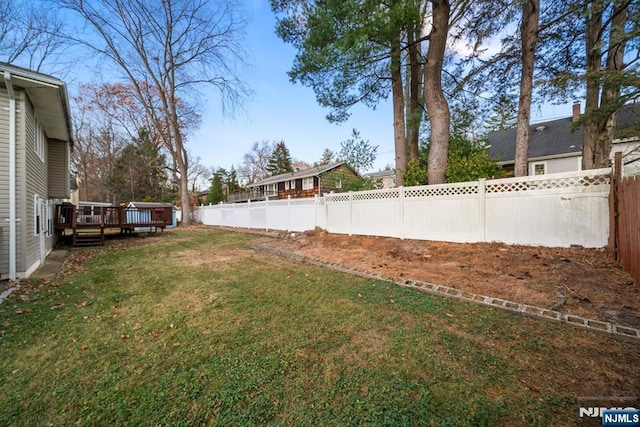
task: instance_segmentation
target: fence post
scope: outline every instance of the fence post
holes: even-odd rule
[[[269,226],[268,228],[269,222],[268,224],[269,210],[268,204],[269,202],[269,196],[265,194],[265,231],[269,231]]]
[[[486,221],[486,178],[480,178],[478,182],[478,193],[479,203],[480,225],[482,228],[482,241],[486,243],[486,230],[487,226]]]
[[[248,228],[254,228],[253,225],[251,215],[251,202],[250,198],[248,198],[247,203],[247,208],[248,224]]]
[[[318,195],[316,194],[314,194],[314,229],[318,227],[317,222],[317,218],[318,216],[317,212],[318,208]]]
[[[287,196],[287,200],[288,218],[289,218],[288,223],[287,231],[290,232],[291,230],[292,217],[291,206],[291,195],[289,195]]]
[[[352,191],[348,191],[349,199],[349,221],[350,219],[349,226],[349,236],[353,235],[352,234],[353,222],[353,206],[352,208],[353,202],[353,195]]]
[[[403,186],[399,186],[399,198],[400,208],[401,230],[401,239],[404,240],[405,238],[405,205],[404,207],[405,201],[405,197],[404,188]]]

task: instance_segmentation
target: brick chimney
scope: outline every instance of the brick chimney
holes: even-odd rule
[[[574,103],[573,106],[573,116],[572,120],[573,122],[577,121],[580,117],[580,103]]]

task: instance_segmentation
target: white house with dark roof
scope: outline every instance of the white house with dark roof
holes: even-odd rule
[[[52,250],[56,240],[53,217],[54,204],[70,197],[70,151],[72,147],[71,119],[66,86],[62,81],[47,75],[0,62],[0,278],[14,280],[27,277],[43,263],[47,254]]]
[[[387,169],[381,171],[365,173],[362,177],[368,178],[377,183],[380,188],[396,188],[396,177],[395,170],[391,169]]]
[[[580,117],[580,105],[575,103],[572,116],[564,118],[531,125],[528,156],[529,170],[529,175],[534,175],[578,171],[582,169],[582,157],[583,131],[582,127],[572,130],[571,124]],[[615,152],[622,152],[625,166],[625,173],[632,174],[640,172],[640,103],[626,105],[617,114],[617,124],[610,156],[612,160]],[[489,153],[490,157],[498,160],[507,175],[512,175],[515,161],[516,128],[489,133],[488,138],[490,144]]]

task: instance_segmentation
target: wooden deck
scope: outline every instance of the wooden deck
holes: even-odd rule
[[[173,223],[173,207],[131,208],[114,206],[108,207],[77,207],[71,204],[60,204],[55,206],[54,229],[63,231],[72,230],[72,245],[77,246],[102,245],[105,240],[105,229],[120,229],[120,233],[134,233],[138,229],[143,228],[152,231],[162,230]]]

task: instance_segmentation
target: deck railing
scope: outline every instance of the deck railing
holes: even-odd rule
[[[80,227],[120,228],[125,229],[139,227],[165,227],[173,224],[173,207],[120,207],[116,206],[104,207],[91,207],[90,209],[78,208],[74,205],[70,204],[61,204],[55,206],[55,212],[54,227],[58,229],[70,228],[75,229]]]
[[[251,201],[262,201],[268,199],[274,200],[278,198],[278,194],[277,191],[265,192],[255,190],[257,191],[247,191],[231,193],[227,195],[227,203],[235,203]]]

